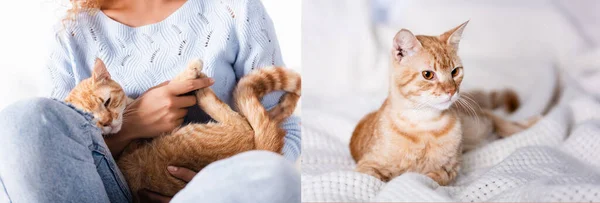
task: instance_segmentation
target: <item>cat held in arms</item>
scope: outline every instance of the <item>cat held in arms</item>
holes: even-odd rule
[[[166,167],[172,165],[184,167],[196,171],[215,161],[230,157],[239,153],[251,150],[265,150],[281,153],[284,142],[285,131],[279,127],[283,120],[292,115],[301,94],[301,76],[289,69],[278,67],[267,67],[256,70],[241,78],[234,92],[234,101],[239,113],[233,110],[218,98],[210,88],[203,88],[195,91],[198,104],[207,114],[216,121],[203,124],[188,124],[180,127],[169,134],[147,141],[134,141],[125,149],[117,161],[118,165],[123,173],[134,196],[134,201],[138,202],[137,191],[141,189],[146,189],[166,195],[173,196],[185,186],[185,182],[171,176]],[[103,62],[97,58],[91,77],[82,81],[70,92],[65,101],[93,115],[97,126],[101,129],[103,134],[114,134],[120,130],[126,105],[134,101],[127,97],[120,85],[111,78]],[[174,82],[206,77],[201,71],[203,64],[200,60],[194,60],[189,64],[188,68],[174,78]],[[281,98],[277,106],[267,112],[259,100],[266,94],[277,90],[282,90],[286,92]]]
[[[391,57],[389,92],[388,97],[377,111],[368,114],[357,124],[350,141],[351,154],[357,163],[356,171],[371,175],[385,182],[406,172],[415,172],[427,175],[441,185],[447,185],[457,176],[462,152],[473,148],[494,132],[502,138],[521,131],[534,124],[538,118],[534,118],[520,122],[509,121],[492,113],[493,109],[503,106],[510,113],[518,108],[519,102],[517,94],[513,91],[508,89],[490,92],[474,91],[459,97],[460,87],[464,74],[464,68],[457,54],[459,42],[468,21],[438,36],[413,35],[409,30],[403,29],[394,36]],[[478,96],[472,99],[467,95]]]

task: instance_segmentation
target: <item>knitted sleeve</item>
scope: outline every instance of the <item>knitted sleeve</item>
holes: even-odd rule
[[[47,95],[53,98],[63,100],[68,94],[76,85],[76,81],[73,72],[73,57],[70,51],[68,44],[68,40],[64,33],[65,32],[57,31],[55,37],[55,39],[52,43],[48,60],[46,64],[48,74],[49,78],[49,84],[45,93]]]
[[[235,29],[239,44],[239,48],[234,66],[237,80],[254,69],[273,65],[278,66],[284,66],[273,24],[260,0],[249,0],[240,2],[237,6]],[[282,128],[286,130],[285,144],[283,150],[283,154],[285,158],[291,161],[295,161],[298,157],[300,152],[301,139],[300,120],[297,116],[292,116],[282,124]],[[261,101],[264,107],[269,109],[278,104],[280,98],[283,94],[282,90],[268,94]]]

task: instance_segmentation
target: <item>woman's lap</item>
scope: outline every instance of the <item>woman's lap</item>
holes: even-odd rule
[[[4,109],[0,114],[0,168],[0,177],[6,191],[0,191],[0,195],[7,195],[10,200],[15,202],[127,202],[131,199],[126,185],[99,131],[90,121],[92,117],[59,101],[42,98],[37,98],[16,103]]]
[[[0,196],[14,202],[129,202],[131,198],[127,186],[106,145],[99,130],[90,122],[91,116],[74,109],[62,102],[50,99],[37,98],[16,103],[4,109],[0,114]],[[175,196],[174,201],[186,202],[200,198],[214,202],[300,202],[300,180],[298,173],[289,162],[279,155],[262,151],[251,151],[211,164],[201,171],[187,187]]]

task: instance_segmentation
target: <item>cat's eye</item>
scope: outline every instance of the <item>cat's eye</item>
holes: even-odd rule
[[[434,78],[434,72],[430,71],[424,71],[423,70],[422,75],[425,79],[430,80]]]
[[[107,107],[108,107],[109,103],[110,105],[111,98],[109,98],[104,102],[104,106]]]
[[[463,67],[458,67],[454,69],[453,69],[451,73],[452,75],[452,77],[454,77],[458,76],[462,68]]]

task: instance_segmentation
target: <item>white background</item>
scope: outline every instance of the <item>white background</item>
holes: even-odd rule
[[[68,4],[67,0],[22,0],[20,1],[4,1],[0,7],[0,109],[18,100],[44,94],[41,90],[41,80],[45,79],[44,71],[49,42],[51,42],[53,35],[52,28],[63,16]],[[300,12],[301,4],[300,0],[262,0],[265,7],[273,20],[280,44],[284,61],[288,67],[300,70],[300,40],[301,26]]]

